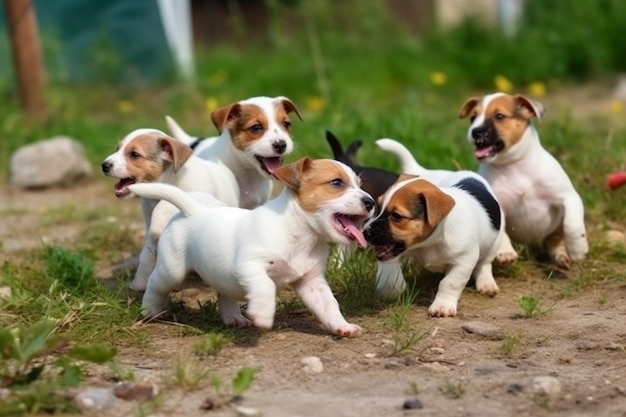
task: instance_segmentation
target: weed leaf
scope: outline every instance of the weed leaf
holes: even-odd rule
[[[256,370],[257,369],[249,367],[245,367],[240,370],[234,378],[232,382],[233,386],[233,393],[235,396],[241,394],[249,388],[253,381]]]
[[[15,359],[19,358],[19,354],[16,348],[15,340],[11,332],[7,329],[3,327],[0,327],[0,358],[5,359]]]
[[[55,326],[53,322],[49,320],[43,320],[22,331],[21,344],[19,351],[20,359],[23,364],[29,363],[33,358],[55,348],[58,344],[58,340],[51,334],[55,331]]]
[[[109,346],[92,344],[75,345],[68,353],[68,356],[78,360],[82,360],[100,364],[110,361],[116,354],[115,348]]]

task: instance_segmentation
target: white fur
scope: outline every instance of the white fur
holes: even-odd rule
[[[588,245],[584,220],[584,209],[582,200],[559,162],[541,145],[538,133],[531,122],[524,133],[522,139],[506,151],[497,154],[480,164],[478,172],[487,180],[493,189],[506,216],[508,234],[502,241],[502,247],[499,251],[499,257],[518,258],[508,236],[514,241],[526,244],[540,244],[563,221],[566,248],[567,254],[554,253],[550,255],[562,266],[569,266],[568,256],[572,261],[582,261],[588,252]],[[485,117],[484,113],[477,116],[468,131],[468,139],[472,143],[471,130],[484,122]],[[489,102],[504,93],[498,93],[485,96],[482,100],[482,109],[487,109]],[[535,108],[537,116],[541,116],[542,108]]]
[[[383,138],[376,141],[376,145],[384,151],[394,154],[399,160],[401,167],[401,172],[420,176],[421,178],[432,182],[438,184],[440,180],[444,178],[455,171],[435,169],[428,169],[420,165],[408,149],[401,143],[393,139],[387,138]]]
[[[142,305],[144,316],[154,316],[166,309],[169,293],[181,284],[189,271],[193,270],[218,293],[218,306],[224,323],[228,326],[244,327],[251,324],[264,329],[272,328],[275,313],[277,289],[286,285],[292,285],[304,303],[317,317],[325,328],[336,334],[344,336],[357,336],[361,331],[360,327],[345,321],[324,276],[329,249],[328,242],[345,244],[349,239],[338,232],[332,218],[337,212],[371,216],[373,209],[368,213],[363,206],[363,198],[368,195],[360,189],[356,175],[351,173],[352,182],[340,196],[323,202],[315,213],[307,213],[299,205],[291,190],[287,188],[276,198],[252,210],[226,207],[207,207],[197,202],[180,189],[162,184],[139,184],[131,186],[134,192],[145,197],[164,199],[178,206],[184,212],[175,216],[159,239],[157,262],[148,282]],[[237,301],[247,301],[247,319],[241,313]]]

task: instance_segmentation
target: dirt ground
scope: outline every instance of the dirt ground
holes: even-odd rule
[[[382,313],[347,318],[364,328],[364,335],[354,339],[336,338],[319,329],[314,318],[306,311],[277,317],[276,329],[257,338],[255,343],[229,344],[218,356],[207,356],[201,361],[224,377],[225,384],[243,366],[257,367],[258,372],[250,390],[244,393],[242,405],[256,409],[266,417],[361,416],[563,416],[626,417],[626,281],[613,279],[597,283],[568,297],[559,297],[559,291],[568,285],[567,278],[536,267],[536,273],[520,279],[505,278],[499,279],[500,295],[488,299],[469,288],[463,293],[458,317],[441,319],[427,318],[428,300],[434,288],[422,293],[411,314],[413,327],[429,334],[404,355],[390,356],[395,335],[385,323]],[[18,251],[45,243],[75,240],[79,229],[65,225],[40,228],[37,218],[54,207],[73,205],[90,208],[105,208],[117,214],[109,219],[113,223],[129,218],[141,234],[138,203],[116,201],[111,192],[112,182],[99,178],[71,189],[26,192],[0,188],[0,240],[2,244],[1,262],[10,258]],[[146,348],[121,348],[116,361],[133,370],[137,380],[159,383],[164,372],[171,370],[180,358],[195,358],[194,347],[200,336],[177,336],[173,325],[152,322],[155,329],[153,342]],[[236,412],[228,408],[207,411],[201,408],[213,391],[208,388],[192,392],[163,392],[161,407],[152,415],[201,416],[231,416]],[[517,299],[523,294],[538,294],[548,312],[533,318],[521,318]],[[537,394],[536,377],[555,377],[561,389],[547,397]],[[139,415],[135,404],[122,402],[108,411],[87,413],[91,415]],[[113,382],[103,379],[107,369],[94,369],[87,385],[110,386]],[[318,373],[307,372],[301,360],[311,356],[319,357],[324,369]],[[493,326],[493,330],[484,335],[470,333],[461,327],[472,322]],[[190,289],[181,294],[184,300],[212,296],[208,289]],[[422,408],[403,411],[404,401],[418,398]],[[517,336],[519,340],[510,353],[503,352],[503,345]],[[104,279],[111,274],[107,264],[98,270]],[[418,386],[419,394],[412,393],[411,384]],[[593,263],[584,267],[593,273]]]

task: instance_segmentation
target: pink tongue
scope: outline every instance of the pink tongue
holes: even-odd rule
[[[273,173],[275,170],[281,166],[281,159],[277,157],[267,157],[263,159],[263,163],[266,169],[269,173]]]
[[[358,229],[351,219],[343,215],[338,215],[337,219],[343,226],[345,230],[349,235],[353,239],[363,248],[367,248],[367,243],[362,232]]]
[[[479,149],[475,149],[474,153],[476,158],[478,159],[482,159],[488,156],[490,153],[492,149],[492,146],[487,146],[489,147]]]

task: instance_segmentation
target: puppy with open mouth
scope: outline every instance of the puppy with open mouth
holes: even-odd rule
[[[481,293],[492,296],[496,295],[499,290],[492,273],[492,264],[500,243],[504,225],[502,212],[488,185],[477,174],[467,171],[452,172],[437,185],[413,175],[403,174],[379,200],[379,208],[376,215],[367,224],[363,235],[374,248],[378,262],[377,279],[377,290],[385,298],[397,297],[406,287],[401,268],[401,259],[406,258],[411,259],[432,272],[445,272],[434,300],[428,310],[430,316],[444,317],[455,316],[461,294],[471,277],[475,278],[476,289]]]
[[[462,106],[459,112],[459,118],[470,118],[471,123],[467,132],[468,141],[474,145],[474,154],[479,162],[479,172],[491,185],[505,213],[507,234],[503,240],[499,258],[514,260],[518,257],[508,236],[517,242],[532,245],[544,244],[554,263],[563,268],[569,268],[573,262],[582,261],[588,252],[588,245],[584,217],[584,208],[582,200],[562,166],[540,143],[539,135],[532,122],[533,117],[540,121],[545,110],[542,104],[521,95],[511,95],[503,93],[495,93],[480,97],[469,98]]]
[[[246,99],[218,108],[211,113],[212,122],[220,133],[218,137],[202,138],[190,136],[170,117],[166,117],[167,124],[174,137],[193,147],[195,154],[201,158],[222,164],[229,168],[237,179],[240,195],[240,207],[252,209],[267,201],[271,192],[273,171],[282,165],[284,157],[293,151],[292,126],[289,114],[294,113],[302,120],[300,113],[294,103],[286,97],[265,97],[261,96]]]
[[[169,293],[183,282],[189,271],[194,271],[218,293],[218,307],[225,325],[238,327],[253,326],[263,329],[271,329],[274,319],[277,289],[286,285],[291,285],[309,310],[315,314],[324,328],[337,335],[351,337],[361,334],[361,328],[345,320],[325,278],[325,271],[330,242],[344,244],[355,242],[364,248],[367,244],[362,233],[363,224],[373,215],[375,203],[371,196],[360,188],[360,180],[349,167],[336,161],[304,159],[275,169],[274,176],[286,186],[279,196],[252,210],[224,207],[207,207],[194,201],[188,194],[178,188],[162,184],[138,184],[130,186],[133,192],[146,198],[164,199],[182,210],[171,221],[159,239],[157,261],[154,271],[150,276],[142,304],[143,315],[155,316],[167,309]],[[247,301],[246,318],[240,312],[239,301]]]

